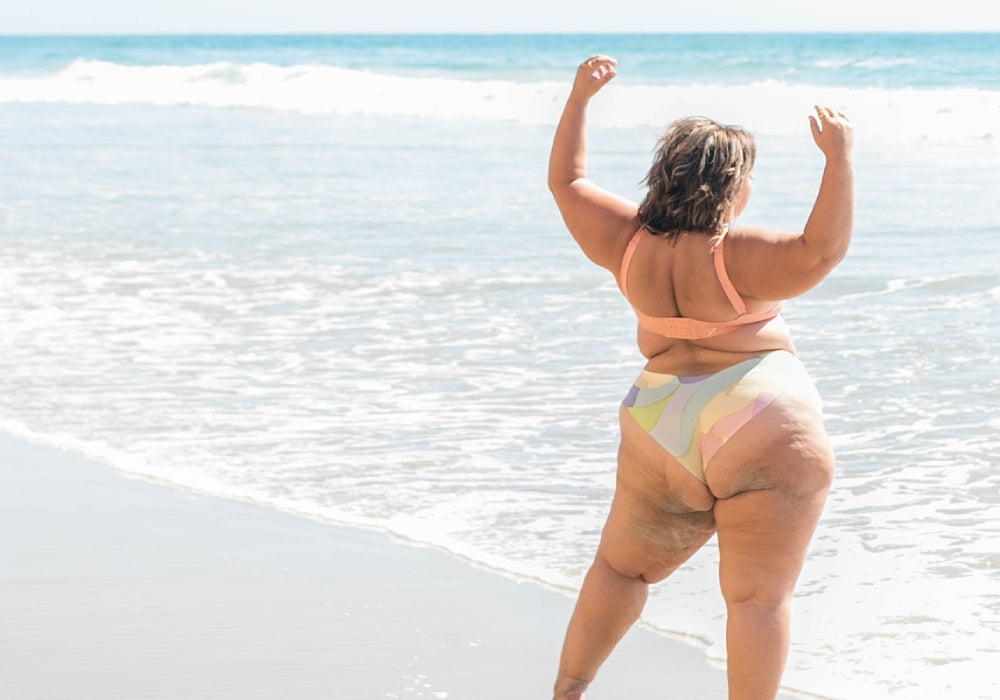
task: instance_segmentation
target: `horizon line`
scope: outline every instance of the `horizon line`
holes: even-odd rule
[[[128,31],[122,30],[73,32],[69,31],[44,31],[0,32],[2,38],[24,37],[29,38],[56,37],[120,37],[124,36],[147,37],[190,36],[356,36],[660,36],[683,35],[837,35],[926,35],[930,36],[955,34],[976,35],[1000,35],[999,28],[990,30],[972,29],[924,29],[868,30],[830,29],[818,30],[775,29],[738,30],[682,30],[660,31],[617,30],[611,31],[553,31],[533,30],[519,31],[443,30],[409,31],[387,30],[319,31],[280,30],[276,31],[179,30],[163,31]]]

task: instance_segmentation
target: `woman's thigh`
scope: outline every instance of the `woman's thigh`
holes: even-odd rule
[[[712,508],[716,500],[706,485],[695,477],[636,423],[635,419],[623,408],[620,414],[622,441],[619,451],[616,493],[602,538],[600,552],[614,569],[627,576],[641,577],[649,583],[661,580],[683,563],[709,539],[715,530]]]
[[[716,454],[706,469],[707,484],[717,500],[714,507],[720,551],[720,579],[727,602],[749,600],[778,603],[789,596],[803,564],[811,538],[822,511],[833,474],[834,458],[823,426],[818,395],[811,388],[783,394],[741,428]]]

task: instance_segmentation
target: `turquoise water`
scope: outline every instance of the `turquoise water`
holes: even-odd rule
[[[572,592],[589,564],[613,490],[617,406],[643,363],[634,345],[634,318],[609,277],[577,251],[545,189],[545,166],[554,124],[577,62],[598,49],[619,56],[621,75],[593,104],[591,174],[600,184],[635,198],[658,131],[674,116],[695,112],[749,124],[759,136],[760,156],[746,222],[798,229],[809,213],[823,164],[804,119],[815,100],[846,108],[858,124],[858,216],[852,251],[829,279],[785,311],[804,362],[819,385],[838,458],[837,481],[800,583],[786,685],[825,697],[996,697],[999,619],[1000,516],[998,331],[993,321],[1000,294],[996,192],[1000,191],[995,36],[824,36],[732,37],[153,37],[0,39],[0,358],[0,428],[99,457],[126,472],[426,542],[512,575]],[[652,595],[644,620],[664,632],[688,635],[716,660],[724,657],[716,549],[712,543]]]
[[[21,37],[0,36],[0,74],[35,74],[61,69],[79,57],[130,66],[191,65],[229,61],[240,63],[264,62],[280,66],[319,64],[408,75],[436,75],[474,79],[559,80],[584,52],[610,53],[628,65],[631,75],[622,79],[639,84],[738,84],[773,79],[798,84],[911,88],[959,87],[992,88],[1000,87],[1000,35],[990,34],[747,34],[481,35],[261,35]]]

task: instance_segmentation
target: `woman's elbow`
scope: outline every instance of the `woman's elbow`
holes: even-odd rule
[[[578,177],[563,175],[556,173],[550,173],[548,177],[548,188],[554,195],[558,192],[567,192],[580,178]]]
[[[817,267],[824,271],[824,276],[830,272],[845,258],[848,251],[848,246],[842,245],[828,250],[824,252],[817,263]]]
[[[791,296],[798,296],[810,290],[820,284],[833,270],[845,256],[847,250],[833,255],[821,257],[812,262],[810,266],[802,271],[798,280],[799,284],[798,287]]]
[[[851,233],[849,229],[847,232],[837,236],[825,236],[818,242],[811,240],[807,233],[802,234],[800,240],[807,253],[807,257],[811,258],[809,266],[831,270],[846,257],[851,239]]]
[[[567,206],[569,206],[572,199],[573,181],[560,178],[556,178],[550,177],[548,181],[548,188],[558,207],[562,210]]]

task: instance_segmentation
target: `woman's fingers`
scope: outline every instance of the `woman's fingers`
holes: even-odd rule
[[[832,109],[827,107],[821,107],[818,105],[814,105],[819,120],[822,121],[833,117],[834,113]]]
[[[823,129],[822,125],[826,119],[827,115],[823,108],[817,105],[814,105],[816,116],[809,115],[810,128],[814,139],[819,145]]]
[[[584,62],[588,67],[595,70],[600,66],[612,66],[617,65],[617,61],[609,56],[597,54],[591,57]]]
[[[608,56],[602,55],[594,55],[587,60],[579,67],[589,75],[601,79],[608,80],[615,73],[614,68],[617,64],[616,60]]]
[[[814,139],[818,139],[820,137],[821,131],[816,117],[809,115],[808,117],[810,124],[810,128],[813,135]]]
[[[853,127],[849,119],[841,112],[828,107],[821,107],[815,104],[816,117],[809,115],[810,127],[815,142],[828,157],[836,153],[849,151],[853,142]]]
[[[820,125],[838,123],[838,125],[850,125],[850,120],[844,113],[828,107],[821,107],[815,104],[815,108]],[[811,122],[816,120],[814,117],[810,116]]]

